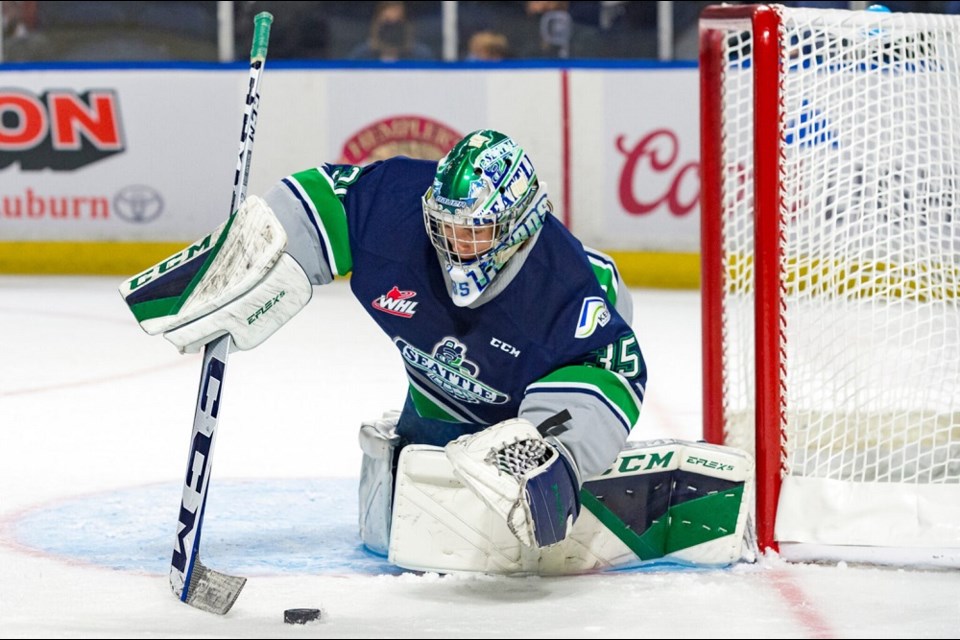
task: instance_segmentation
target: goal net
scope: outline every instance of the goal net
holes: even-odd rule
[[[757,532],[760,545],[795,559],[823,558],[960,565],[960,16],[799,9],[757,5],[707,8],[700,19],[703,307],[705,436],[709,441],[745,447],[757,455]]]

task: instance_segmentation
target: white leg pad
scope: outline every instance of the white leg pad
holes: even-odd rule
[[[393,463],[394,451],[399,442],[399,438],[395,432],[400,413],[398,410],[385,413],[381,419],[367,421],[361,424],[359,436],[360,445],[363,453],[359,489],[359,528],[361,539],[366,547],[375,553],[386,556],[388,551],[393,493]]]
[[[507,526],[506,521],[457,479],[443,448],[426,445],[410,445],[403,449],[399,460],[389,554],[390,562],[404,568],[423,571],[453,572],[464,571],[498,573],[536,572],[538,552],[521,544]]]
[[[731,528],[726,534],[704,542],[670,552],[666,557],[700,565],[725,565],[739,560],[754,561],[756,556],[756,542],[751,519],[751,507],[753,503],[755,465],[752,456],[744,451],[731,447],[699,443],[684,443],[683,452],[680,462],[680,471],[697,476],[742,483],[742,491],[738,499],[732,492],[725,493],[726,499],[737,503],[730,511],[736,513],[735,528]],[[675,538],[685,534],[683,528],[704,528],[710,525],[690,519],[686,520],[678,517],[671,524],[671,535]]]

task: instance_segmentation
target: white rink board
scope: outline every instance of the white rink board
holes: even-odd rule
[[[698,244],[698,223],[697,192],[697,76],[695,68],[562,69],[510,67],[501,70],[458,68],[338,69],[271,66],[269,59],[263,76],[249,192],[260,194],[285,175],[325,162],[347,161],[362,164],[396,152],[439,157],[458,137],[478,128],[498,128],[519,139],[532,155],[541,178],[549,185],[556,212],[589,245],[615,250],[696,252]],[[6,73],[0,96],[0,114],[18,110],[21,100],[43,107],[48,93],[62,90],[79,97],[73,119],[61,125],[75,130],[83,150],[66,148],[55,134],[33,136],[24,143],[12,121],[0,123],[0,241],[189,242],[208,233],[227,215],[247,79],[245,69],[50,69]],[[53,165],[96,150],[106,118],[82,97],[100,90],[115,96],[116,140],[111,154],[70,169],[25,169],[25,160]],[[59,131],[51,114],[28,119],[43,131]],[[343,154],[352,146],[361,153]]]

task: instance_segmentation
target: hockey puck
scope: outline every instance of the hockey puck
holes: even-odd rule
[[[320,609],[312,608],[296,608],[292,609],[288,609],[284,611],[284,622],[288,624],[305,624],[309,622],[315,621],[320,619],[321,615]]]

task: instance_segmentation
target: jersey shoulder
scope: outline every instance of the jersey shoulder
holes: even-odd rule
[[[552,217],[548,217],[534,247],[515,280],[505,291],[507,307],[523,316],[545,319],[529,330],[539,334],[544,343],[559,348],[561,344],[584,345],[625,330],[627,324],[617,311],[616,305],[611,302],[597,274],[590,256],[578,239]]]
[[[436,171],[437,162],[433,161],[408,158],[403,156],[398,156],[362,166],[330,163],[324,164],[322,168],[330,177],[333,183],[335,194],[353,208],[363,204],[378,203],[386,199],[415,195],[419,199],[431,183]]]
[[[437,162],[399,156],[360,167],[340,164],[326,164],[323,168],[332,179],[335,193],[343,204],[352,245],[356,248],[363,247],[375,253],[385,250],[395,251],[398,243],[411,242],[423,230],[421,198],[431,184],[436,171]]]

